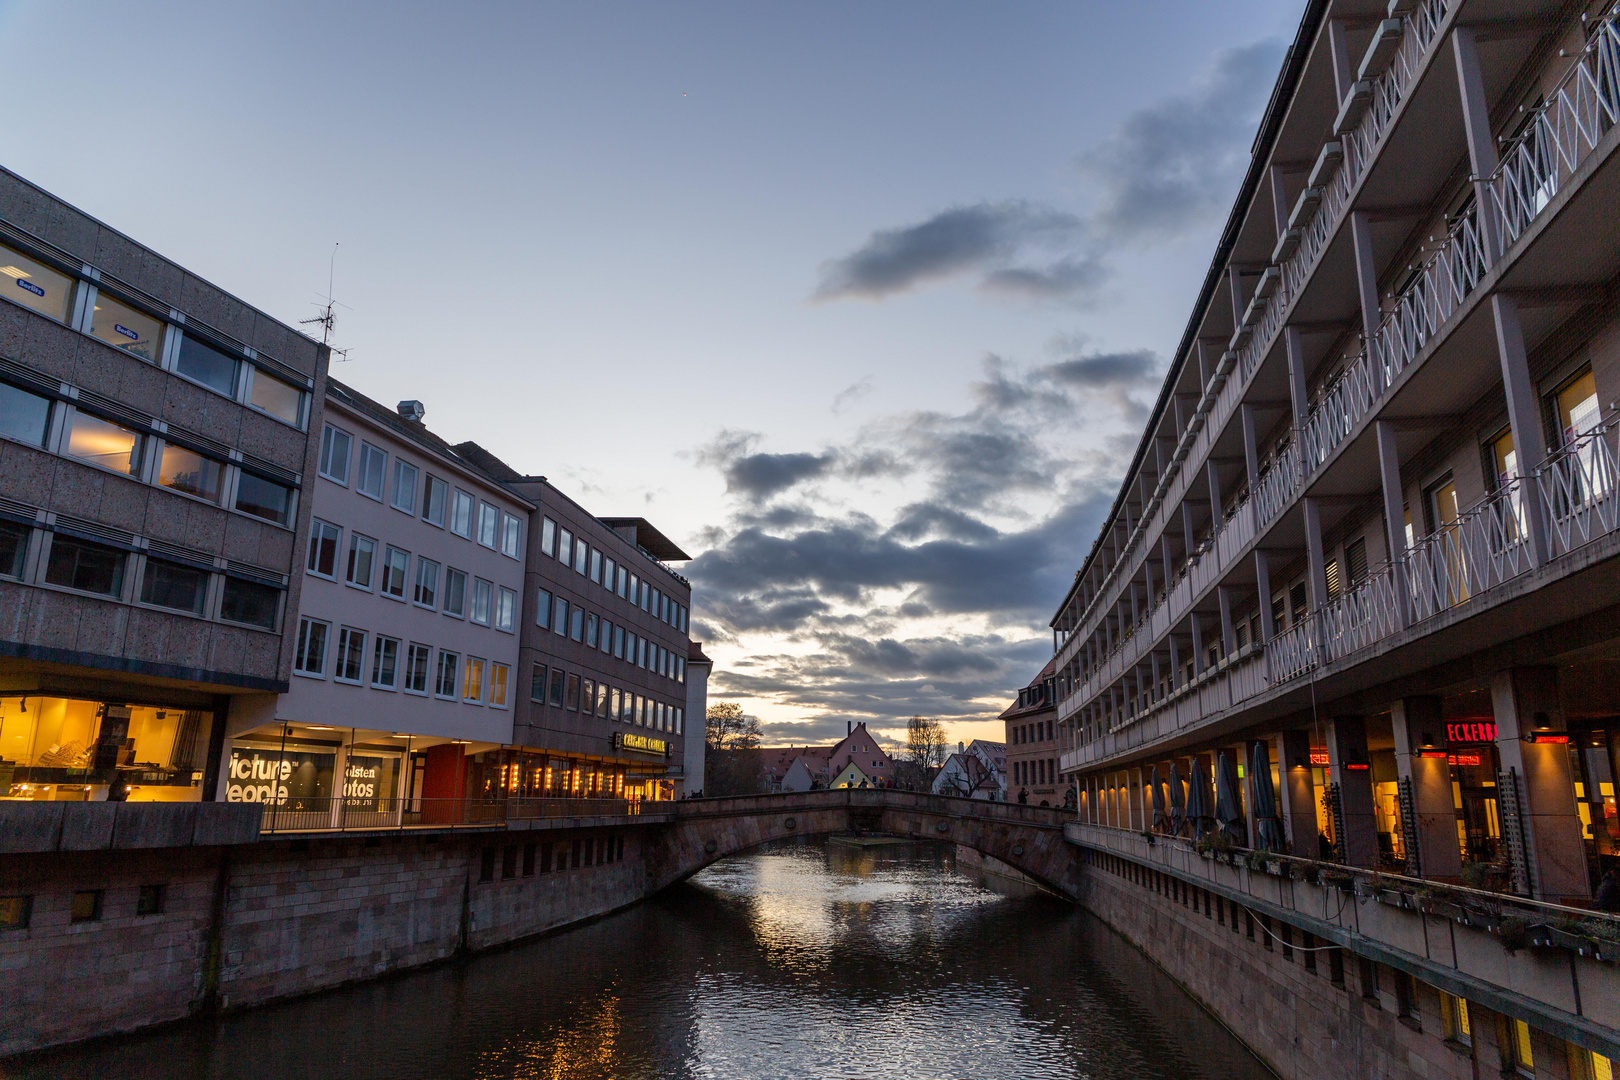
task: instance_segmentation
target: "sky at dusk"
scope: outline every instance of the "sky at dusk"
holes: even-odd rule
[[[900,741],[907,715],[938,716],[954,740],[1002,736],[994,717],[1052,654],[1049,622],[1105,515],[1203,277],[1300,10],[1300,2],[658,4],[148,3],[0,0],[11,106],[0,116],[0,163],[282,320],[313,316],[335,251],[337,377],[380,400],[423,399],[430,428],[452,441],[474,439],[523,472],[543,474],[598,515],[645,515],[692,554],[693,632],[717,662],[710,693],[763,718],[769,744],[823,741],[855,720]]]

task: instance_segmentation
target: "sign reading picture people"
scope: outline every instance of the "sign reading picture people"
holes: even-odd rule
[[[332,791],[335,754],[292,748],[239,746],[232,749],[226,791],[226,801],[272,803],[294,810],[325,810]]]

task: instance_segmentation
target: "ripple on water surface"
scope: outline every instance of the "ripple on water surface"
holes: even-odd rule
[[[867,847],[806,841],[723,861],[648,903],[582,927],[461,963],[85,1049],[0,1066],[0,1077],[76,1076],[316,1080],[495,1078],[822,1078],[1054,1078],[1216,1080],[1270,1075],[1228,1033],[1136,951],[1085,913],[1045,896],[1005,897],[956,871],[952,848],[934,844]]]

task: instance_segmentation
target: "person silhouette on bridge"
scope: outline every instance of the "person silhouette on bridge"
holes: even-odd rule
[[[1027,804],[1029,799],[1029,793],[1027,787],[1025,788],[1021,788],[1018,795],[1018,802],[1021,804]]]

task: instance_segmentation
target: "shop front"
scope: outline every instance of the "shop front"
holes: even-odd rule
[[[0,799],[48,801],[201,801],[216,724],[215,710],[52,696],[31,695],[0,697]]]
[[[345,738],[334,730],[288,729],[239,737],[232,742],[223,793],[224,801],[262,803],[268,808],[264,827],[280,830],[386,827],[402,824],[409,800],[401,794],[409,748],[390,742],[373,742],[353,731]]]

